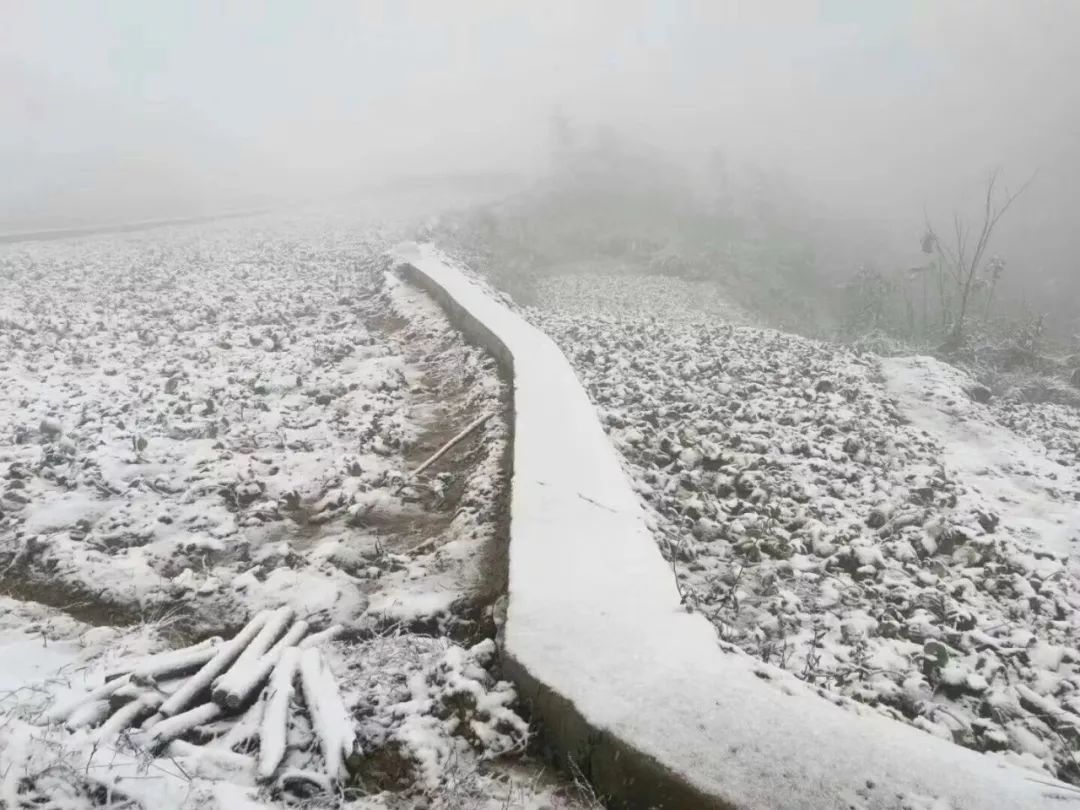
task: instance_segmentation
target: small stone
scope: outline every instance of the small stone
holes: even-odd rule
[[[870,528],[879,529],[883,527],[887,521],[887,516],[881,509],[873,509],[866,518],[866,523]]]
[[[722,529],[717,522],[706,517],[700,517],[696,523],[693,532],[695,538],[704,542],[710,542],[714,541],[720,537],[722,533]]]
[[[972,672],[967,675],[966,680],[966,686],[968,690],[976,694],[980,694],[984,692],[989,688],[989,684],[985,677],[978,673]]]
[[[686,448],[679,455],[679,461],[688,469],[696,468],[701,462],[702,458],[702,454],[694,448]]]
[[[1000,521],[999,515],[991,513],[985,513],[981,511],[976,513],[978,522],[985,532],[989,533],[993,533],[996,529]]]
[[[0,496],[0,503],[4,503],[6,508],[13,511],[19,509],[29,502],[29,498],[26,497],[17,492],[11,492],[9,491]]]
[[[40,422],[39,431],[43,434],[49,436],[58,436],[64,431],[61,424],[58,420],[47,417]]]

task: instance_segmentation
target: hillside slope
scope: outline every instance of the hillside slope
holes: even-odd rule
[[[1080,608],[1075,547],[1080,535],[1080,412],[1007,400],[976,405],[963,390],[973,384],[963,373],[929,358],[888,361],[786,333],[732,324],[722,309],[688,312],[686,291],[678,281],[659,289],[651,278],[580,276],[540,284],[530,317],[561,344],[589,393],[655,523],[657,539],[672,565],[688,607],[709,616],[722,640],[790,671],[839,704],[856,701],[942,737],[1080,784],[1075,748],[1080,722],[1080,658],[1075,651]]]

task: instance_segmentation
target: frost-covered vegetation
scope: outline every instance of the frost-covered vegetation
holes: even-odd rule
[[[527,753],[530,733],[494,653],[494,604],[505,588],[505,390],[491,357],[464,342],[429,298],[388,273],[382,255],[395,233],[325,221],[270,218],[60,242],[13,244],[0,251],[0,385],[0,590],[5,616],[0,652],[27,658],[26,667],[0,682],[0,805],[16,807],[181,807],[215,801],[223,807],[293,803],[361,807],[576,807],[576,788],[544,779]],[[297,687],[281,765],[266,779],[254,770],[265,691],[242,713],[203,707],[170,748],[155,744],[154,727],[125,729],[184,685],[191,669],[158,673],[135,688],[90,701],[59,725],[43,725],[56,696],[74,698],[97,689],[118,663],[232,634],[260,610],[282,606],[312,634],[339,623],[345,631],[320,647],[364,756],[349,759],[344,773],[329,767],[303,691]],[[490,418],[420,475],[412,471],[481,413]],[[191,651],[202,663],[213,646]]]
[[[443,221],[433,234],[511,295],[559,343],[578,372],[650,513],[687,605],[711,618],[721,641],[792,672],[837,702],[855,701],[967,747],[1012,759],[1075,783],[1079,783],[1080,663],[1076,650],[1080,613],[1076,552],[1080,537],[1080,360],[1060,338],[1064,330],[1006,297],[1007,264],[991,250],[994,227],[1016,198],[990,181],[984,215],[970,233],[958,217],[954,243],[927,224],[918,267],[888,274],[865,268],[838,284],[844,273],[817,265],[814,226],[783,188],[747,182],[747,175],[716,165],[714,175],[689,180],[655,157],[616,141],[577,142],[566,127],[556,130],[555,171],[547,183],[517,199]],[[922,351],[947,360],[903,357]]]
[[[648,276],[682,290],[689,281],[696,295],[743,310],[764,325],[852,344],[884,354],[930,352],[961,364],[994,390],[1027,385],[1034,397],[1080,406],[1080,297],[1073,281],[1034,280],[1030,270],[997,253],[996,230],[1024,202],[1029,183],[1037,187],[1038,177],[1010,189],[1004,176],[992,172],[977,210],[956,213],[946,228],[929,220],[898,248],[891,241],[819,214],[806,195],[778,172],[730,162],[719,152],[692,173],[655,151],[609,133],[587,136],[557,118],[553,130],[550,174],[527,193],[442,219],[430,233],[524,305],[535,302],[540,279],[586,276]]]
[[[552,173],[527,193],[441,219],[431,234],[436,241],[455,250],[523,305],[534,301],[536,281],[550,277],[599,274],[646,274],[657,278],[710,283],[723,298],[779,325],[810,331],[829,329],[834,321],[815,260],[815,245],[807,229],[810,208],[789,188],[782,176],[756,169],[731,166],[717,152],[705,173],[692,175],[660,153],[603,131],[591,137],[575,131],[568,123],[556,120],[553,134]]]
[[[1076,550],[1080,537],[1080,412],[1055,404],[1034,405],[1013,396],[979,404],[983,391],[970,376],[936,360],[890,360],[786,333],[725,322],[726,312],[687,312],[687,286],[672,281],[661,291],[651,279],[624,277],[554,279],[540,284],[531,317],[558,341],[576,368],[655,523],[657,542],[671,561],[687,606],[710,617],[721,640],[793,673],[838,702],[857,701],[962,745],[1003,755],[1076,783],[1080,781],[1076,729],[1080,727],[1080,659],[1076,652],[1080,607]]]

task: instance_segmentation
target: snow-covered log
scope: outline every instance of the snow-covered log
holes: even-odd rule
[[[211,779],[224,779],[244,783],[253,783],[256,764],[253,757],[227,750],[195,745],[179,740],[175,740],[167,746],[166,753],[170,758],[183,760],[184,770],[191,775]]]
[[[161,703],[161,696],[155,693],[148,693],[127,703],[115,712],[97,731],[95,739],[105,741],[113,739],[136,722],[145,714],[153,712]]]
[[[289,647],[282,652],[270,680],[260,731],[260,749],[258,767],[258,774],[261,779],[270,779],[285,755],[289,706],[293,692],[293,683],[301,653],[296,647]]]
[[[104,720],[109,714],[111,705],[108,699],[101,699],[87,702],[82,704],[73,710],[68,716],[65,725],[70,732],[88,726],[93,726]]]
[[[127,679],[111,696],[110,700],[115,707],[137,699],[145,694],[149,692],[157,692],[158,690],[139,685]]]
[[[164,719],[164,716],[158,711],[144,719],[139,728],[142,732],[148,730]]]
[[[234,709],[244,704],[265,682],[285,649],[293,647],[303,638],[308,628],[307,622],[299,621],[292,626],[278,642],[262,655],[256,658],[247,655],[248,651],[255,649],[259,639],[254,640],[247,650],[228,671],[214,684],[213,699],[221,706]]]
[[[131,675],[132,679],[141,682],[159,679],[163,676],[181,675],[194,670],[211,659],[222,640],[218,637],[212,637],[194,645],[176,650],[172,650],[149,656],[123,661],[115,665],[105,674],[105,680],[109,681],[127,674]]]
[[[284,636],[269,650],[262,660],[269,658],[276,664],[277,661],[286,649],[298,646],[300,642],[304,639],[310,627],[307,621],[301,620],[291,626]]]
[[[146,735],[144,739],[148,747],[154,750],[176,738],[199,726],[212,721],[219,717],[222,713],[221,707],[212,702],[208,702],[189,710],[156,723]]]
[[[132,680],[139,683],[146,683],[176,678],[193,672],[213,658],[220,644],[221,639],[215,639],[216,643],[207,645],[198,649],[192,649],[164,655],[159,658],[145,662],[133,670],[131,674]]]
[[[327,774],[335,780],[340,777],[347,758],[357,753],[357,742],[351,718],[342,701],[336,681],[318,649],[308,648],[300,654],[299,665],[303,694],[310,718],[326,763]]]
[[[265,704],[264,699],[256,701],[241,714],[236,719],[232,726],[220,737],[209,743],[210,747],[223,750],[231,750],[242,747],[246,749],[250,741],[258,737]]]
[[[344,626],[340,624],[335,624],[327,628],[304,638],[298,645],[299,648],[304,649],[320,646],[336,638],[344,632]]]
[[[68,718],[73,712],[84,704],[110,698],[119,689],[129,684],[129,677],[120,677],[106,682],[102,685],[82,695],[57,704],[47,712],[46,719],[51,722],[59,722]]]
[[[213,680],[240,656],[245,649],[260,632],[272,614],[268,611],[261,611],[232,639],[219,647],[215,655],[161,705],[160,712],[166,716],[172,716],[181,712],[201,693],[209,689]]]
[[[268,612],[266,620],[258,632],[245,647],[231,665],[218,679],[215,686],[222,681],[230,679],[237,672],[241,672],[255,663],[262,655],[266,654],[291,623],[293,615],[292,609],[286,606],[273,611]]]

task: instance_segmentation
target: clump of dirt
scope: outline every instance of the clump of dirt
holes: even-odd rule
[[[365,751],[356,771],[352,775],[355,786],[368,793],[375,793],[383,791],[400,792],[410,789],[415,782],[415,764],[399,741],[391,740],[381,745]]]

